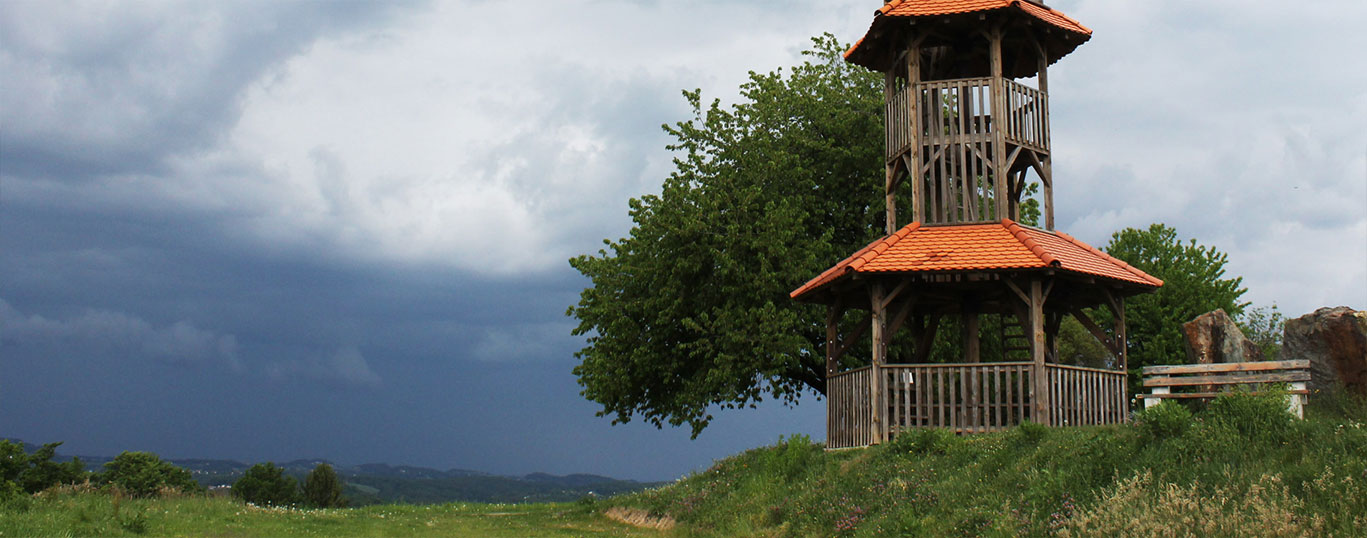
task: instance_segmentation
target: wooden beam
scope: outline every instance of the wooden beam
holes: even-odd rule
[[[928,325],[916,343],[916,355],[915,362],[920,363],[926,363],[937,334],[940,320],[940,316],[931,314]]]
[[[836,361],[847,352],[869,328],[871,324],[872,312],[864,316],[851,333],[841,340],[841,343],[835,354]]]
[[[838,373],[838,323],[844,312],[843,304],[837,299],[833,304],[828,307],[826,319],[826,340],[825,344],[826,356],[826,376],[828,380],[833,376]]]
[[[892,322],[887,331],[889,336],[895,335],[904,323],[917,301],[917,297],[912,296],[905,301],[893,317]]]
[[[979,315],[975,312],[966,312],[961,314],[962,330],[964,344],[965,362],[972,363],[976,363],[981,362],[980,354]]]
[[[1029,304],[1031,301],[1030,296],[1025,292],[1014,282],[1008,279],[1003,279],[1009,289],[1015,293],[1024,303]]]
[[[1073,308],[1068,312],[1086,328],[1104,347],[1118,358],[1120,353],[1114,341],[1102,331],[1100,327],[1080,308]]]
[[[880,307],[886,309],[888,305],[892,303],[897,297],[912,281],[911,279],[904,279],[889,293],[883,298],[883,301]]]

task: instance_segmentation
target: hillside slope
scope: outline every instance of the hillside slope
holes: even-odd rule
[[[1140,414],[1131,425],[1052,429],[1030,424],[1001,433],[959,437],[942,430],[922,430],[903,435],[890,444],[870,448],[828,452],[801,435],[724,460],[710,469],[662,488],[614,499],[613,503],[677,519],[679,535],[725,536],[1365,536],[1367,530],[1367,402],[1329,398],[1308,410],[1306,421],[1292,419],[1277,398],[1238,394],[1214,401],[1195,414],[1173,402]]]

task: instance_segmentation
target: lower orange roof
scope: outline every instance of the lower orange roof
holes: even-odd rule
[[[920,273],[1053,268],[1146,286],[1161,287],[1163,282],[1063,232],[1051,232],[1020,225],[1007,218],[997,223],[929,226],[913,223],[892,234],[875,241],[790,293],[791,298],[798,298],[853,273]]]

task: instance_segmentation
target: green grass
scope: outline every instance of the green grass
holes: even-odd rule
[[[499,505],[495,504],[381,505],[350,509],[290,509],[253,507],[231,499],[200,496],[156,499],[121,499],[116,503],[108,493],[56,491],[6,504],[0,511],[0,536],[204,536],[227,537],[267,536],[394,536],[567,537],[596,536],[613,537],[656,536],[661,533],[612,522],[587,506],[572,503]]]
[[[617,498],[611,502],[675,518],[683,536],[1367,536],[1367,402],[1330,401],[1309,410],[1308,420],[1294,420],[1284,413],[1282,403],[1272,398],[1238,395],[1212,403],[1194,414],[1166,406],[1142,415],[1134,424],[1106,427],[1047,428],[1032,424],[999,433],[960,437],[943,430],[925,430],[904,434],[891,443],[873,448],[829,452],[801,435],[735,456],[670,486]]]

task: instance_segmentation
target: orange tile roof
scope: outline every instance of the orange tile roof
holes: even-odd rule
[[[1077,21],[1058,11],[1026,0],[890,0],[875,12],[875,26],[882,16],[899,17],[915,17],[949,15],[1002,9],[1015,7],[1042,21],[1064,30],[1088,36],[1092,35],[1092,30]],[[848,58],[865,42],[863,37],[844,54]]]
[[[906,273],[1033,269],[1053,268],[1146,286],[1160,287],[1161,281],[1062,232],[1049,232],[1020,225],[1005,218],[999,223],[972,224],[945,226],[923,226],[919,223],[913,223],[888,236],[875,241],[789,294],[796,298],[852,273]]]
[[[892,0],[876,11],[880,15],[912,17],[942,15],[995,10],[1014,6],[1018,7],[1027,13],[1062,29],[1090,35],[1092,31],[1079,22],[1054,9],[1024,0]]]

